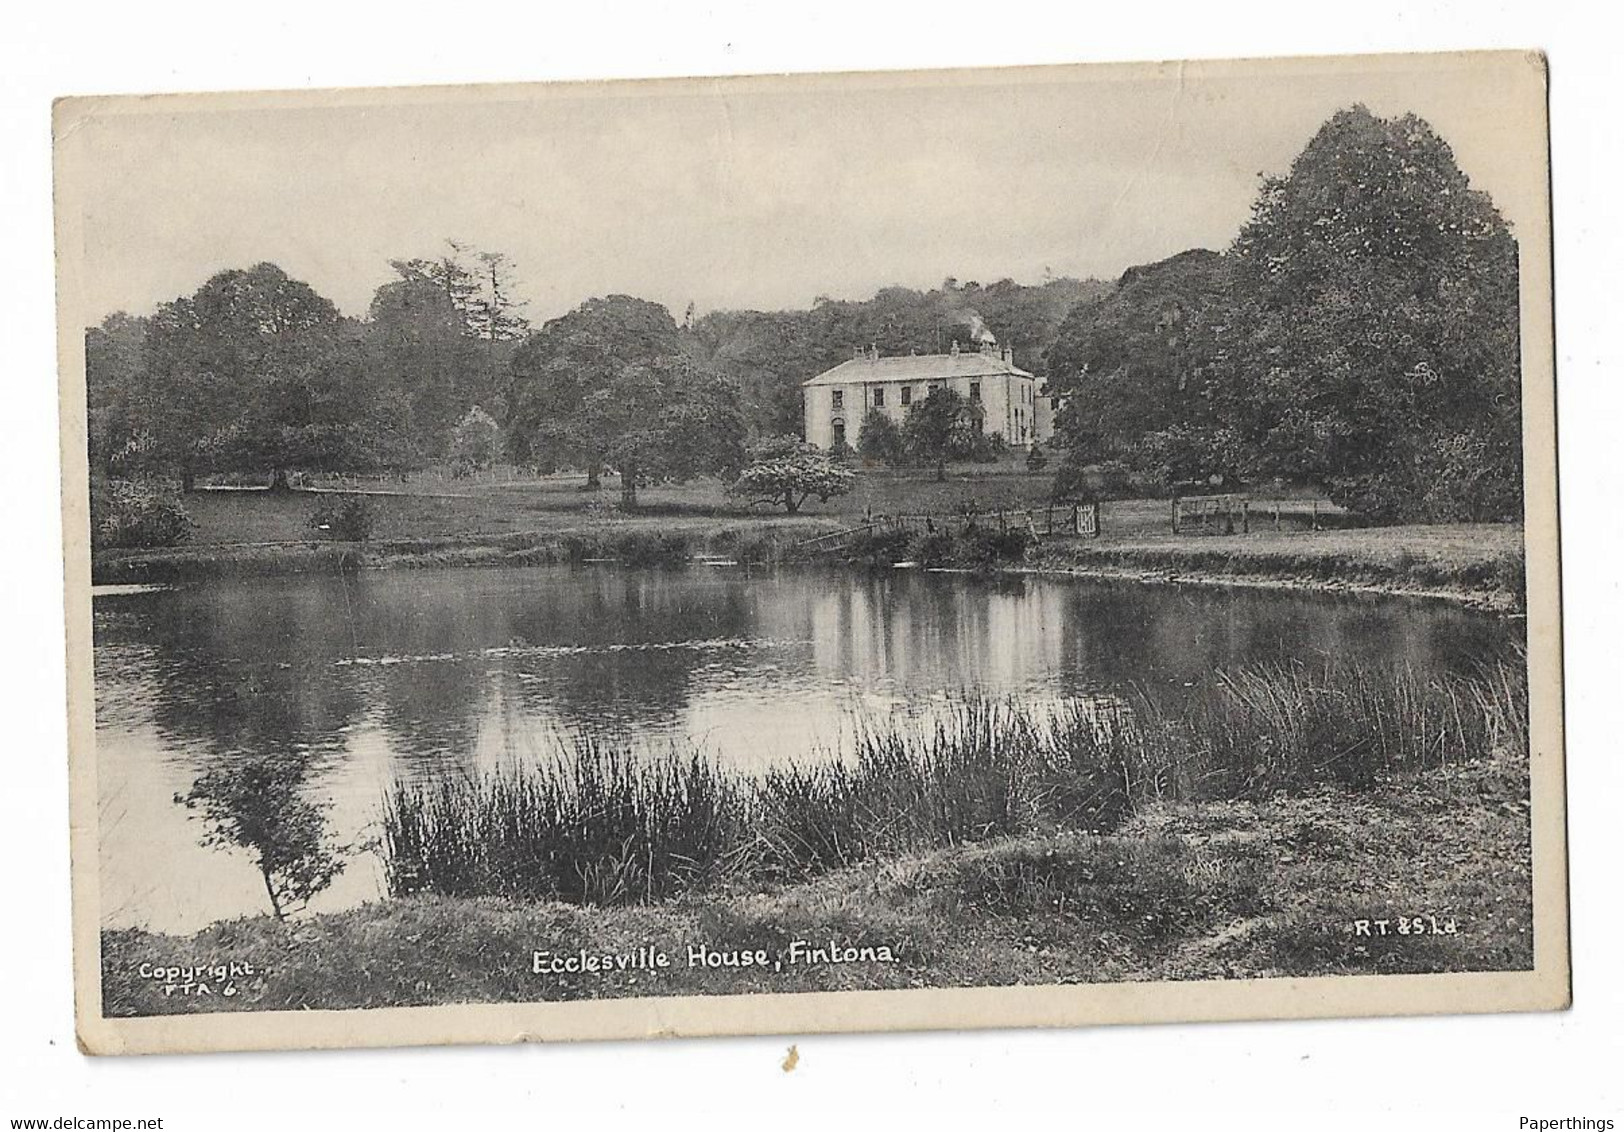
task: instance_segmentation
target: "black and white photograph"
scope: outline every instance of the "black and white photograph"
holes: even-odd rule
[[[92,1053],[1555,1009],[1569,1002],[1545,59],[1499,52],[62,100],[55,127],[78,1033]]]

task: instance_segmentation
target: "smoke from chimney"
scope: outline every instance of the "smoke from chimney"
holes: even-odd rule
[[[980,315],[973,311],[965,313],[963,321],[969,328],[971,342],[981,347],[996,346],[997,339],[986,326]]]

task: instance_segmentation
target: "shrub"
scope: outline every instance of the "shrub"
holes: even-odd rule
[[[1033,541],[1032,533],[1027,528],[1014,527],[1003,530],[988,528],[972,528],[962,535],[963,553],[966,562],[972,565],[986,566],[1023,561]]]
[[[375,524],[373,509],[365,497],[358,495],[329,496],[322,498],[310,516],[307,525],[314,530],[325,532],[334,540],[349,542],[365,541],[371,537]]]
[[[350,846],[337,846],[330,839],[324,807],[308,799],[304,788],[311,768],[310,755],[289,750],[247,756],[203,773],[186,795],[176,795],[176,800],[203,820],[207,831],[200,842],[206,847],[246,849],[261,873],[272,911],[280,921],[302,910],[343,871]]]
[[[196,526],[178,496],[166,489],[145,481],[115,480],[102,482],[92,493],[92,528],[93,546],[97,548],[159,548],[179,545],[189,537]]]
[[[1039,443],[1034,442],[1029,449],[1026,460],[1026,467],[1028,472],[1036,474],[1042,471],[1049,463],[1049,456],[1041,447]]]
[[[971,438],[968,457],[971,461],[981,463],[990,463],[999,461],[1007,455],[1009,445],[1001,432],[982,433],[978,432]]]
[[[1082,464],[1070,453],[1057,469],[1054,485],[1054,496],[1059,499],[1083,499],[1096,500],[1130,498],[1143,493],[1146,486],[1142,477],[1136,479],[1128,465],[1116,459],[1092,464]]]
[[[847,561],[864,565],[888,567],[908,556],[911,540],[910,532],[900,528],[884,528],[863,531],[847,542],[843,554]]]
[[[921,536],[914,548],[913,556],[922,566],[929,567],[944,565],[955,561],[958,553],[957,541],[950,533],[943,531],[933,531]]]
[[[804,448],[790,454],[757,460],[744,469],[727,490],[728,495],[746,499],[753,505],[783,506],[788,513],[797,513],[808,497],[817,496],[820,502],[827,502],[829,498],[849,492],[855,479],[854,472],[838,466],[827,456],[814,449]]]
[[[682,532],[632,530],[624,533],[613,539],[612,546],[613,555],[627,564],[637,566],[660,566],[686,563],[691,555],[690,538]]]
[[[901,429],[892,419],[879,410],[871,409],[863,420],[858,439],[858,451],[865,459],[893,466],[899,466],[906,462],[906,449]]]

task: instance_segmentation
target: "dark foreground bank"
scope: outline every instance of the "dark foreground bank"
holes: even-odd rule
[[[268,916],[221,923],[187,938],[124,930],[102,933],[104,1010],[116,1016],[231,1010],[336,1009],[668,995],[1526,969],[1533,965],[1527,762],[1498,758],[1398,777],[1357,793],[1333,787],[1255,801],[1151,804],[1113,834],[1051,833],[1004,838],[849,867],[799,885],[737,887],[652,904],[606,907],[429,896],[392,900],[285,925]]]

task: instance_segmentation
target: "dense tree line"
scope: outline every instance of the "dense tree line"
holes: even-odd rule
[[[404,469],[443,462],[464,470],[501,456],[549,470],[577,468],[595,488],[605,468],[617,471],[628,503],[642,484],[738,469],[748,438],[799,434],[801,381],[849,357],[854,344],[874,344],[887,353],[931,352],[988,331],[1039,363],[1068,309],[1104,285],[1057,279],[1039,286],[947,282],[930,292],[888,287],[864,302],[820,299],[810,311],[723,311],[678,325],[663,306],[621,294],[592,299],[534,329],[511,298],[514,269],[506,257],[449,243],[444,256],[391,261],[397,278],[377,288],[365,319],[344,318],[331,302],[272,263],[225,271],[146,318],[117,313],[87,333],[92,465],[106,478],[171,475],[188,488],[203,473],[262,474],[281,484],[289,471]]]
[[[189,488],[197,475],[216,472],[263,473],[280,485],[290,470],[358,470],[407,468],[448,458],[456,424],[478,405],[504,412],[508,357],[528,326],[508,294],[506,258],[479,254],[482,276],[462,262],[468,251],[453,244],[453,253],[437,261],[395,261],[397,278],[377,289],[365,320],[342,317],[334,304],[272,263],[219,272],[192,294],[164,303],[147,318],[116,313],[86,333],[91,468],[110,478],[170,475]]]
[[[514,296],[516,269],[506,256],[449,242],[440,257],[398,260],[362,319],[344,317],[330,301],[271,263],[223,271],[145,318],[116,313],[86,333],[92,482],[250,472],[282,485],[291,470],[405,469],[443,462],[467,470],[503,457],[547,469],[577,469],[592,488],[606,469],[618,473],[627,504],[644,484],[714,473],[731,478],[746,462],[749,439],[800,433],[802,382],[871,345],[885,354],[938,353],[990,332],[1059,397],[1060,487],[1106,462],[1166,485],[1185,481],[1308,484],[1376,520],[1516,518],[1521,504],[1517,246],[1489,198],[1471,188],[1444,141],[1414,115],[1384,120],[1357,106],[1328,120],[1282,177],[1265,179],[1250,218],[1225,252],[1195,250],[1127,271],[1115,285],[1061,278],[1035,285],[947,281],[929,292],[889,286],[865,301],[818,299],[810,310],[687,312],[680,326],[661,305],[620,294],[597,298],[534,328]],[[879,458],[942,465],[978,436],[961,406],[937,399],[901,430],[869,421],[859,442]]]
[[[1127,272],[1111,292],[1070,312],[1049,354],[1049,388],[1066,399],[1057,425],[1069,452],[1062,479],[1089,465],[1116,460],[1159,480],[1311,484],[1369,518],[1380,520],[1512,519],[1521,511],[1518,267],[1515,241],[1487,195],[1472,189],[1443,139],[1415,115],[1383,120],[1357,107],[1337,113],[1320,129],[1283,177],[1266,179],[1249,220],[1225,254],[1196,250]]]
[[[968,346],[982,329],[1015,351],[1017,364],[1034,373],[1043,373],[1046,354],[1068,312],[1081,301],[1104,293],[1109,285],[1097,281],[1063,278],[1028,287],[1006,279],[987,285],[950,279],[928,292],[900,287],[885,287],[868,300],[836,300],[820,297],[808,311],[717,311],[696,319],[686,335],[689,349],[709,367],[739,383],[752,425],[763,433],[798,433],[802,427],[801,383],[852,357],[855,348],[877,347],[883,355],[946,353],[954,340]]]

